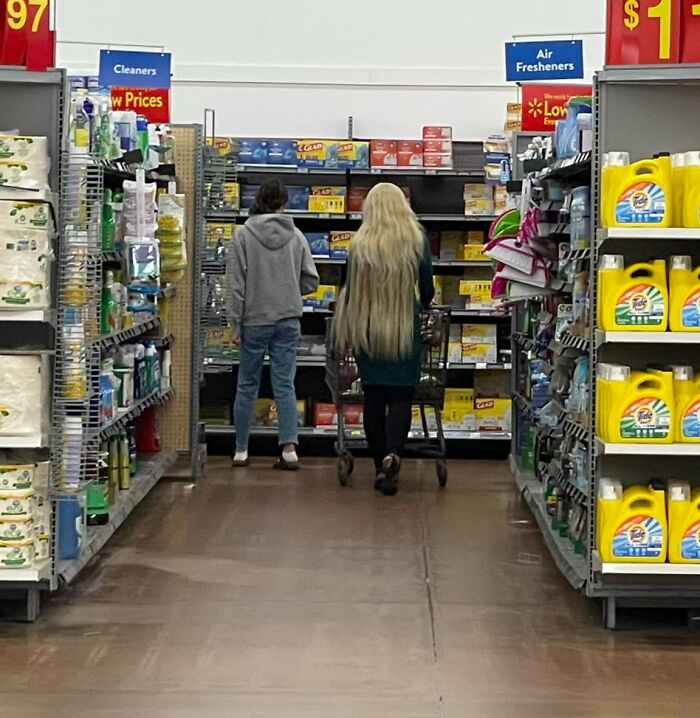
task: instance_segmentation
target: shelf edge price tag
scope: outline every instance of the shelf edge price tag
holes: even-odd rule
[[[55,33],[51,28],[51,0],[1,0],[0,9],[0,64],[7,65],[23,66],[30,70],[43,71],[55,65]]]

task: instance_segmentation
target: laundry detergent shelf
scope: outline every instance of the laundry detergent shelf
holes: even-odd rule
[[[598,325],[604,331],[649,331],[664,332],[668,329],[669,307],[669,296],[665,260],[654,260],[649,263],[639,263],[625,268],[622,255],[604,255],[601,259],[599,278]]]
[[[669,278],[670,300],[670,309],[669,322],[671,331],[678,332],[700,332],[700,267],[693,268],[691,256],[673,256],[670,261]]]
[[[676,407],[676,417],[675,440],[679,443],[700,443],[700,376],[696,376],[692,367],[684,366],[677,366],[673,368],[674,399]]]
[[[668,547],[668,558],[670,563],[700,563],[700,487],[691,491],[690,485],[683,481],[670,481],[667,488],[669,542]]]
[[[668,528],[665,492],[649,486],[633,486],[623,490],[620,482],[608,479],[600,479],[597,502],[598,518],[598,548],[602,561],[608,563],[628,563],[632,562],[655,563],[664,563],[667,557],[668,545]]]

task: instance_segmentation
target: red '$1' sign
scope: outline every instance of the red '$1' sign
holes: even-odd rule
[[[644,65],[700,62],[700,0],[608,0],[607,39],[606,65]]]

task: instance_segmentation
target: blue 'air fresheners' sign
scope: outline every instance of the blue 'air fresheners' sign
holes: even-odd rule
[[[506,44],[506,81],[519,82],[546,81],[562,79],[580,79],[584,77],[583,42],[579,40],[557,41],[547,41],[543,40],[532,42],[512,42]]]
[[[114,50],[100,50],[100,68],[99,77],[100,85],[104,87],[117,87],[147,89],[169,89],[171,85],[171,53],[141,52]]]

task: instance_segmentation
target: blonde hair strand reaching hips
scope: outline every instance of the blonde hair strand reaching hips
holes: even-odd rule
[[[363,223],[352,242],[350,253],[350,285],[339,298],[336,325],[336,339],[340,347],[348,347],[373,359],[384,361],[399,361],[409,356],[412,350],[414,334],[417,271],[424,247],[423,231],[402,190],[392,183],[379,183],[370,191],[365,201]]]

